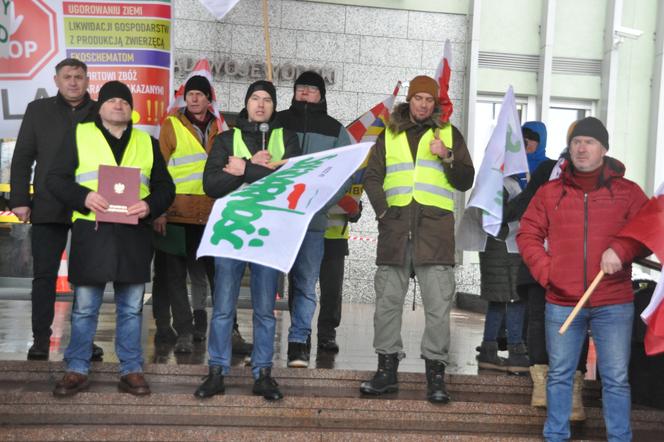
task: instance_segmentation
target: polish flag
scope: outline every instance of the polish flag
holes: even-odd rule
[[[636,216],[622,229],[618,236],[635,239],[651,250],[658,258],[660,262],[664,262],[664,182],[657,191],[655,196],[643,206]],[[641,314],[641,318],[647,325],[647,329],[644,343],[647,356],[664,352],[664,273],[660,273],[660,277],[649,304]]]
[[[352,139],[356,143],[363,141],[374,141],[380,133],[384,130],[386,122],[393,106],[401,85],[399,80],[392,94],[388,95],[384,100],[374,106],[368,111],[347,126],[346,128]]]
[[[179,111],[179,109],[186,107],[186,104],[184,94],[186,82],[193,76],[203,76],[210,82],[211,88],[211,98],[208,110],[215,116],[219,133],[229,129],[229,127],[222,116],[219,112],[216,97],[212,76],[208,60],[204,58],[199,60],[198,60],[191,72],[188,76],[183,84],[181,84],[169,106],[167,116],[172,115]]]
[[[453,104],[449,97],[449,84],[451,73],[452,55],[450,39],[445,40],[443,56],[438,66],[435,74],[435,78],[439,85],[439,101],[441,109],[441,122],[448,122],[453,112]]]

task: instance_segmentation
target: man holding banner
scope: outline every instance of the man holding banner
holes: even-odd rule
[[[87,92],[89,82],[86,64],[76,59],[69,58],[61,61],[56,65],[54,80],[59,92],[56,96],[33,101],[28,106],[20,128],[11,164],[11,186],[10,207],[22,222],[31,222],[32,251],[34,275],[31,294],[33,343],[28,352],[28,359],[48,359],[56,293],[56,280],[62,255],[65,249],[71,224],[71,212],[55,198],[46,185],[46,177],[56,157],[57,150],[66,132],[80,122],[93,120],[96,113],[96,105]],[[93,344],[92,359],[101,360],[104,350]],[[35,161],[34,180],[34,196],[30,198],[30,183],[33,165]]]
[[[376,263],[378,267],[375,277],[376,307],[374,318],[374,346],[378,356],[378,370],[371,380],[361,383],[361,393],[378,395],[398,390],[397,372],[399,361],[402,357],[401,323],[404,301],[411,275],[416,275],[420,283],[426,323],[421,345],[421,355],[426,361],[427,399],[434,403],[447,403],[450,399],[445,387],[444,376],[450,341],[450,311],[455,291],[454,270],[454,191],[467,191],[472,186],[474,175],[472,160],[461,133],[449,122],[441,123],[438,83],[428,76],[417,76],[410,83],[406,103],[398,105],[392,113],[385,132],[381,134],[372,150],[365,176],[365,189],[377,216],[379,233]]]
[[[327,206],[327,215],[323,209],[312,219],[296,261],[289,275],[289,306],[291,314],[291,323],[288,340],[288,366],[305,368],[309,363],[311,324],[316,306],[315,286],[320,275],[320,308],[318,320],[318,350],[337,352],[336,331],[341,319],[344,259],[348,252],[348,217],[359,218],[360,209],[357,201],[350,195],[336,195]],[[327,107],[325,83],[320,75],[312,71],[305,71],[295,81],[292,103],[289,109],[279,112],[277,116],[285,127],[297,133],[304,154],[322,151],[351,144],[350,136],[341,123],[327,114]]]
[[[301,154],[296,134],[282,128],[275,119],[276,91],[271,82],[261,80],[250,85],[245,96],[245,107],[239,114],[236,126],[232,131],[226,131],[216,137],[204,171],[203,184],[206,194],[213,198],[222,198],[247,183],[252,183],[272,173],[275,167],[271,163]],[[241,280],[247,265],[246,261],[224,257],[215,257],[215,268],[214,301],[208,346],[209,360],[209,374],[193,395],[200,398],[207,398],[225,392],[223,377],[229,373],[232,353],[231,340]],[[250,262],[251,272],[251,297],[253,312],[254,344],[251,356],[252,372],[254,379],[253,393],[269,400],[280,400],[283,396],[271,374],[276,321],[274,311],[279,271],[274,268]]]
[[[624,178],[625,167],[621,162],[606,156],[609,146],[608,132],[599,119],[588,117],[577,122],[571,133],[569,151],[571,162],[563,165],[560,177],[543,185],[534,196],[522,218],[517,240],[520,251],[533,276],[546,290],[545,326],[549,365],[547,384],[547,416],[543,433],[547,441],[567,441],[570,436],[569,420],[572,409],[573,380],[588,328],[590,328],[597,353],[598,368],[602,378],[603,409],[608,440],[627,441],[632,439],[630,420],[631,401],[628,374],[634,308],[631,278],[631,261],[650,252],[634,240],[615,237],[648,200],[638,185]],[[600,270],[606,275],[598,284],[589,301],[588,307],[582,309],[566,332],[559,333],[559,329]]]

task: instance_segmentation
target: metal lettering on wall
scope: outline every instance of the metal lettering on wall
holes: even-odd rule
[[[266,66],[264,62],[256,61],[243,61],[232,59],[228,57],[215,57],[210,59],[210,67],[213,78],[219,81],[226,76],[256,80],[267,78],[266,71]],[[283,63],[281,64],[273,64],[272,68],[274,80],[294,81],[302,72],[311,70],[320,74],[327,84],[335,84],[335,71],[333,68],[316,66],[307,66],[290,63]],[[174,77],[184,77],[193,69],[198,57],[190,56],[176,56],[174,59]]]

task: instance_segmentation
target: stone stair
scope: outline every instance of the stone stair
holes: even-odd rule
[[[436,406],[425,401],[425,381],[423,373],[400,373],[400,392],[374,399],[361,396],[358,389],[360,381],[369,378],[373,373],[362,371],[311,369],[274,369],[273,373],[286,397],[282,401],[271,403],[252,395],[249,368],[233,368],[226,380],[227,394],[204,400],[196,399],[192,393],[208,370],[205,366],[151,364],[144,368],[153,392],[151,396],[138,398],[117,391],[117,363],[94,363],[90,389],[71,398],[60,399],[52,396],[51,390],[63,372],[63,362],[0,361],[0,441],[49,440],[86,441],[114,440],[181,441],[261,440],[308,441],[349,440],[422,441],[431,440],[505,441],[540,440],[545,411],[529,407],[531,385],[529,377],[498,375],[452,375],[447,377],[449,390],[454,400],[450,405]],[[605,440],[598,383],[587,382],[584,396],[588,420],[573,426],[573,440]],[[632,415],[634,441],[664,441],[664,411],[635,406]]]

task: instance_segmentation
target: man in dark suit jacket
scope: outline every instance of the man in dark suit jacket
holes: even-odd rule
[[[65,133],[81,121],[92,121],[96,112],[96,104],[90,97],[87,91],[89,81],[86,64],[76,59],[67,58],[56,64],[54,80],[59,92],[56,96],[37,100],[29,103],[22,122],[12,159],[10,184],[11,188],[10,207],[22,222],[32,222],[32,254],[33,258],[32,315],[33,344],[28,351],[28,359],[48,359],[52,323],[54,318],[55,290],[56,280],[62,253],[66,246],[68,234],[71,224],[71,211],[55,198],[46,187],[45,180]],[[93,359],[99,360],[103,355],[103,349],[93,345]],[[34,195],[30,197],[30,183],[32,167],[35,162],[34,179]]]

